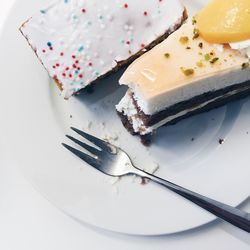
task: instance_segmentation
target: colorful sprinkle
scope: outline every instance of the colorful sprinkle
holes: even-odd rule
[[[140,50],[145,52],[151,37],[155,38],[154,34],[158,34],[158,23],[161,18],[156,12],[163,13],[162,0],[147,0],[153,2],[140,5],[136,5],[131,1],[126,0],[122,1],[107,1],[103,6],[85,5],[83,1],[62,0],[57,7],[57,3],[50,8],[40,10],[40,20],[35,20],[47,31],[44,35],[45,42],[42,47],[37,46],[40,53],[44,53],[43,59],[49,60],[50,70],[54,73],[55,71],[65,87],[70,86],[65,91],[69,90],[69,94],[75,89],[79,89],[84,84],[88,84],[102,74],[106,67],[112,67],[115,59],[119,60],[121,56],[125,59],[129,57]],[[64,27],[59,27],[54,23],[61,19],[70,30],[69,35],[66,35]],[[111,34],[110,31],[118,33],[113,37],[108,37],[104,34]],[[112,40],[111,48],[102,47],[107,45],[107,41]],[[135,16],[131,16],[131,13],[127,12],[128,8],[132,9]],[[137,19],[136,15],[142,17],[141,24]],[[78,78],[85,78],[84,83]],[[118,22],[110,23],[114,20]]]
[[[80,52],[82,52],[84,49],[83,45],[82,47],[81,45],[78,50]]]

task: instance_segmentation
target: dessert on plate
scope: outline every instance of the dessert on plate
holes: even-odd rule
[[[23,34],[26,38],[51,77],[53,77],[62,91],[64,97],[67,98],[89,85],[97,79],[106,75],[126,64],[130,62],[165,39],[171,33],[181,26],[186,18],[186,12],[184,7],[179,0],[139,0],[135,1],[129,0],[60,0],[47,8],[42,10],[24,23],[20,29]]]
[[[120,80],[120,84],[127,85],[129,89],[124,97],[116,107],[124,126],[133,134],[137,134],[144,138],[160,127],[167,124],[173,124],[186,117],[221,106],[229,101],[248,95],[250,91],[250,70],[249,66],[250,50],[250,1],[246,0],[235,1],[231,0],[224,1],[214,0],[193,18],[188,20],[182,27],[172,34],[164,41],[135,61],[125,72]]]

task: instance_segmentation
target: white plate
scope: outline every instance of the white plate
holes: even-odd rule
[[[236,206],[249,196],[250,184],[249,180],[250,172],[249,164],[250,130],[250,99],[244,99],[208,113],[193,117],[175,125],[160,129],[155,137],[154,144],[148,149],[141,145],[137,137],[133,137],[126,132],[115,112],[114,106],[124,93],[124,89],[118,87],[117,83],[118,75],[101,82],[92,95],[83,95],[64,102],[55,86],[51,84],[45,71],[16,28],[37,9],[44,5],[46,1],[23,0],[17,2],[7,22],[0,40],[1,97],[0,102],[1,119],[0,142],[0,160],[8,164],[15,164],[39,191],[44,196],[64,212],[81,221],[99,227],[123,233],[147,235],[157,235],[178,232],[202,225],[214,219],[213,216],[169,191],[151,183],[144,186],[126,177],[113,186],[108,182],[106,177],[85,164],[61,147],[60,143],[66,140],[63,135],[69,132],[69,126],[73,125],[88,130],[88,121],[93,121],[89,131],[99,136],[107,134],[119,136],[116,142],[129,153],[138,167],[152,166],[159,162],[160,168],[157,174],[161,176],[200,193],[229,204]],[[188,7],[199,9],[198,1],[186,1]],[[220,137],[226,140],[221,146],[218,142]]]

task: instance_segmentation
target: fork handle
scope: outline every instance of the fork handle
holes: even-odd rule
[[[212,199],[191,191],[187,189],[168,181],[148,173],[139,169],[135,174],[139,175],[139,176],[147,178],[167,188],[199,206],[220,218],[226,221],[239,228],[250,233],[250,213],[247,213],[236,208],[223,203]]]

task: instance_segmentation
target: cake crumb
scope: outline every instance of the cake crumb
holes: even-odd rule
[[[141,185],[146,185],[149,181],[149,179],[144,177],[141,177]]]
[[[117,134],[111,134],[113,135],[109,134],[106,134],[104,138],[104,140],[108,141],[109,142],[114,142],[118,140],[119,138]]]
[[[153,162],[153,164],[148,166],[145,168],[143,170],[151,174],[154,174],[159,168],[160,167],[158,163],[157,162]],[[148,178],[142,177],[141,178],[141,184],[143,185],[147,184],[150,180]]]
[[[100,128],[103,130],[104,130],[106,125],[105,122],[101,122],[100,124]]]
[[[225,140],[220,138],[219,140],[219,144],[223,145],[222,144],[226,141]]]
[[[89,129],[91,129],[92,125],[92,123],[93,122],[89,121],[87,127]]]

